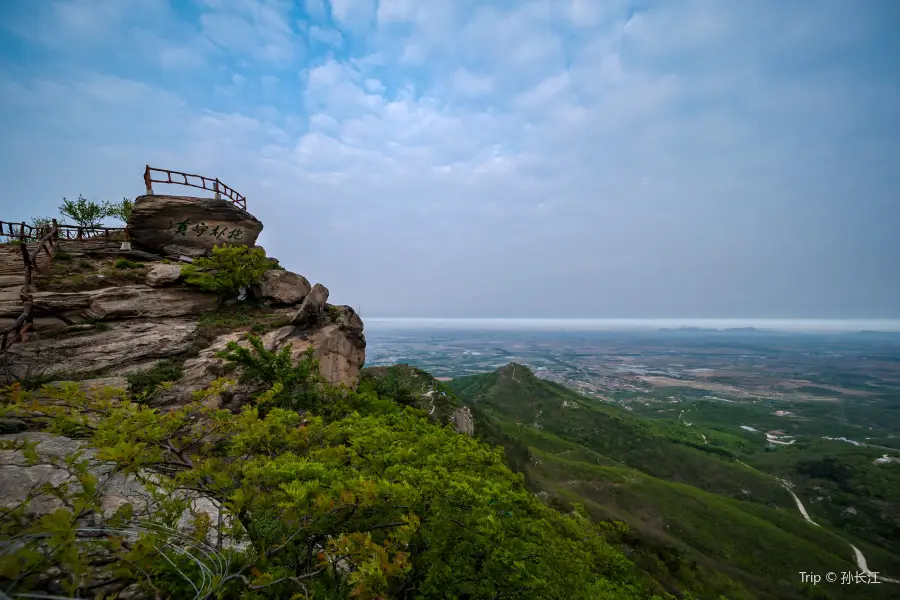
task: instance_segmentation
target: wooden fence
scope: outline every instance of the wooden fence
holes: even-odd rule
[[[34,303],[32,281],[35,274],[41,272],[38,260],[42,251],[46,253],[50,261],[57,248],[60,231],[60,226],[54,218],[49,226],[38,228],[30,227],[21,222],[20,227],[19,248],[23,259],[24,283],[20,296],[23,306],[23,311],[13,323],[0,330],[0,350],[4,350],[17,341],[24,341],[28,333],[33,327],[33,317],[35,311],[40,311],[59,319],[68,325],[74,324],[71,320],[45,307],[39,306]],[[37,240],[37,246],[32,252],[28,247],[30,240],[26,233],[26,228],[30,229],[29,235],[34,235],[34,231],[39,231],[41,235]]]
[[[57,240],[82,240],[108,238],[125,231],[125,228],[93,227],[85,227],[74,225],[59,224],[54,220]],[[43,228],[30,225],[23,222],[16,223],[0,221],[0,241],[7,242],[24,239],[28,242],[40,241],[50,224]]]
[[[144,175],[145,186],[147,195],[153,195],[152,183],[178,184],[214,192],[216,200],[224,196],[241,209],[246,210],[246,198],[235,190],[223,183],[217,178],[210,178],[200,175],[186,173],[164,169],[153,168],[146,164]],[[153,179],[153,173],[162,173],[166,175],[166,179]],[[180,177],[182,180],[173,180],[173,176]]]

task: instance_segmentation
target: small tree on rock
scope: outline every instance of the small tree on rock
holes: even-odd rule
[[[126,223],[130,217],[133,209],[133,201],[127,198],[123,198],[121,202],[117,203],[111,203],[107,205],[107,216],[115,218]]]
[[[88,228],[99,227],[105,217],[110,216],[111,205],[107,202],[98,202],[84,198],[83,196],[79,195],[78,199],[73,201],[63,198],[63,203],[59,206],[59,210],[62,215],[71,219],[81,227]]]

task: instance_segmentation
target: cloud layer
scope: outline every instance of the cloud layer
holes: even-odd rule
[[[900,22],[900,9],[890,2],[641,2],[574,0],[490,3],[453,0],[196,0],[56,0],[36,4],[21,0],[0,7],[0,174],[4,187],[1,218],[10,221],[53,212],[61,196],[132,197],[140,193],[143,164],[215,175],[247,196],[250,208],[266,225],[261,242],[289,268],[327,284],[335,301],[361,306],[364,316],[569,317],[899,317],[900,305],[900,81],[896,67],[900,46],[892,36]]]

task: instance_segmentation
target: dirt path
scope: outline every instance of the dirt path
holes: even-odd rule
[[[854,545],[850,544],[852,550],[853,550],[855,562],[860,570],[868,575],[876,577],[879,582],[885,582],[889,583],[900,584],[900,580],[898,580],[877,574],[869,570],[865,557],[859,549]],[[781,485],[787,490],[794,500],[800,513],[807,522],[815,526],[819,527],[820,525],[811,519],[802,502],[797,495],[793,492],[791,483],[785,480],[772,476]],[[764,474],[766,474],[741,461],[737,461],[741,464]]]

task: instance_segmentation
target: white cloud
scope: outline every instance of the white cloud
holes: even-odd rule
[[[493,87],[492,79],[487,76],[480,76],[473,73],[464,68],[459,68],[452,74],[452,84],[459,93],[472,98],[483,96],[490,93]]]
[[[349,30],[359,32],[366,30],[374,21],[376,14],[376,4],[375,0],[331,0],[331,12],[333,19]]]
[[[331,46],[338,47],[343,43],[343,37],[339,31],[332,29],[327,29],[316,26],[311,26],[309,29],[309,35],[311,40],[314,40]]]
[[[330,13],[341,30],[332,29],[324,3],[306,2],[316,20],[301,27],[316,55],[306,56],[291,2],[206,0],[200,19],[170,28],[172,13],[144,2],[133,9],[152,25],[135,31],[134,17],[112,2],[98,3],[98,18],[91,22],[81,0],[81,14],[43,10],[19,37],[53,50],[49,26],[59,27],[58,40],[105,31],[130,75],[81,46],[71,60],[60,53],[30,64],[39,76],[9,66],[0,72],[5,138],[0,144],[0,177],[9,182],[11,197],[74,195],[80,191],[115,197],[140,192],[140,168],[147,162],[219,176],[249,197],[252,210],[266,222],[263,244],[289,266],[326,283],[341,302],[363,297],[372,310],[415,310],[421,301],[433,314],[484,309],[459,289],[483,288],[485,312],[501,311],[513,290],[564,287],[568,304],[590,313],[609,309],[610,289],[639,290],[629,300],[637,306],[677,285],[673,272],[703,282],[702,269],[730,263],[733,271],[768,277],[752,254],[764,243],[767,252],[851,282],[854,266],[900,252],[876,200],[900,184],[887,157],[900,151],[887,123],[899,122],[900,90],[893,79],[870,80],[833,52],[825,63],[812,61],[825,39],[838,39],[842,52],[859,42],[859,24],[840,34],[842,13],[830,5],[807,19],[790,7],[768,10],[698,2],[652,4],[630,17],[619,3],[534,1],[496,9],[479,3],[382,1],[379,5],[363,0],[333,0]],[[828,254],[828,245],[853,218],[872,232],[853,261]],[[659,289],[626,276],[647,269],[663,281]],[[717,270],[716,277],[757,300],[760,294]],[[194,77],[159,77],[158,68],[198,69]],[[440,281],[420,289],[424,271],[441,273]],[[849,193],[862,205],[851,214],[843,207]],[[827,268],[807,256],[818,252],[832,261]],[[717,240],[717,259],[710,260],[710,240]],[[803,229],[815,213],[817,227]],[[94,70],[74,67],[76,58]]]
[[[385,23],[395,21],[410,21],[414,20],[420,9],[422,3],[417,0],[380,0],[377,13],[377,19],[379,23]]]
[[[305,50],[301,40],[290,26],[290,20],[281,5],[259,2],[245,1],[247,2],[222,4],[214,3],[214,9],[203,13],[199,19],[201,31],[206,38],[220,47],[251,57],[256,60],[261,61],[280,63],[291,61],[299,57]]]

